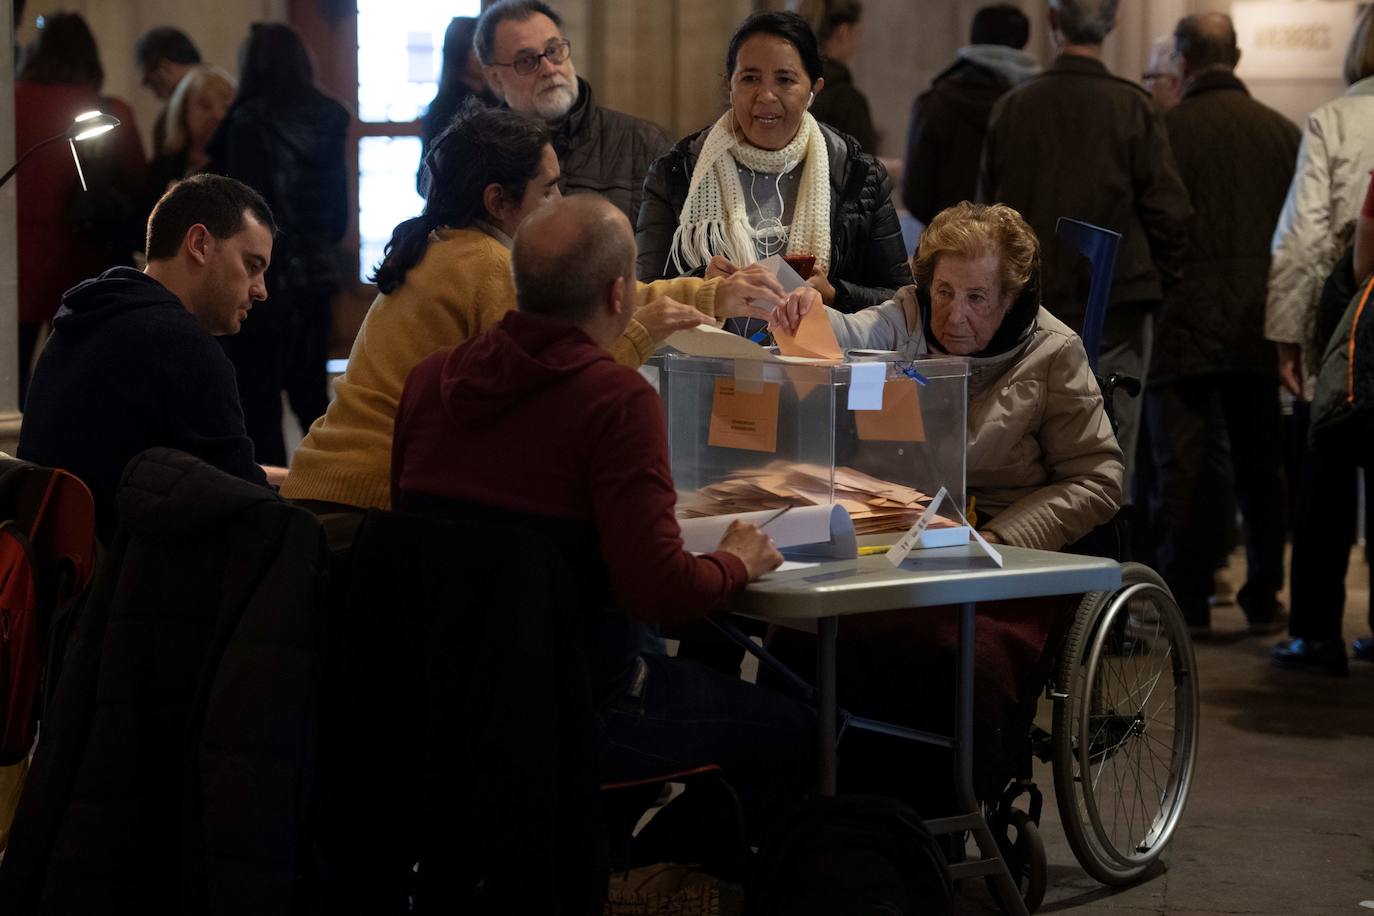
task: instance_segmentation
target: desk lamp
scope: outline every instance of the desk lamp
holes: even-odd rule
[[[76,148],[76,143],[85,141],[105,133],[120,125],[120,121],[113,116],[99,111],[93,110],[78,115],[66,131],[43,140],[26,151],[12,167],[0,177],[0,186],[6,185],[26,159],[36,151],[55,141],[67,140],[71,149],[83,191],[87,189]]]

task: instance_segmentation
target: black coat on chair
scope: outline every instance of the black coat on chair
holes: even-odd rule
[[[311,762],[319,632],[318,588],[326,557],[321,527],[312,514],[283,502],[269,489],[239,480],[179,451],[154,448],[136,457],[126,469],[118,497],[122,526],[82,609],[43,726],[0,875],[0,895],[6,913],[294,913],[302,892],[304,820]]]

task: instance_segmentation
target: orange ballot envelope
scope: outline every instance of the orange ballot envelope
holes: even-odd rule
[[[881,410],[854,410],[856,430],[859,439],[871,441],[920,442],[925,440],[923,424],[916,381],[905,378],[887,381],[884,386]]]
[[[708,445],[772,453],[776,451],[780,385],[776,383],[753,384],[752,390],[743,390],[733,379],[716,378],[708,435]]]

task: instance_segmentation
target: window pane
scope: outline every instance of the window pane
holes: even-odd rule
[[[365,137],[360,139],[358,148],[359,184],[360,276],[365,280],[382,259],[385,246],[397,224],[420,214],[425,201],[416,192],[416,175],[422,142],[420,137]]]
[[[481,0],[357,0],[358,20],[359,119],[366,122],[407,122],[417,119],[435,96],[441,63],[443,36],[451,18],[459,16],[478,16]]]

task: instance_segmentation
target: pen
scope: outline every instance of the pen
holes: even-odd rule
[[[767,519],[757,527],[761,530],[776,520],[792,508],[792,505],[788,505]]]

